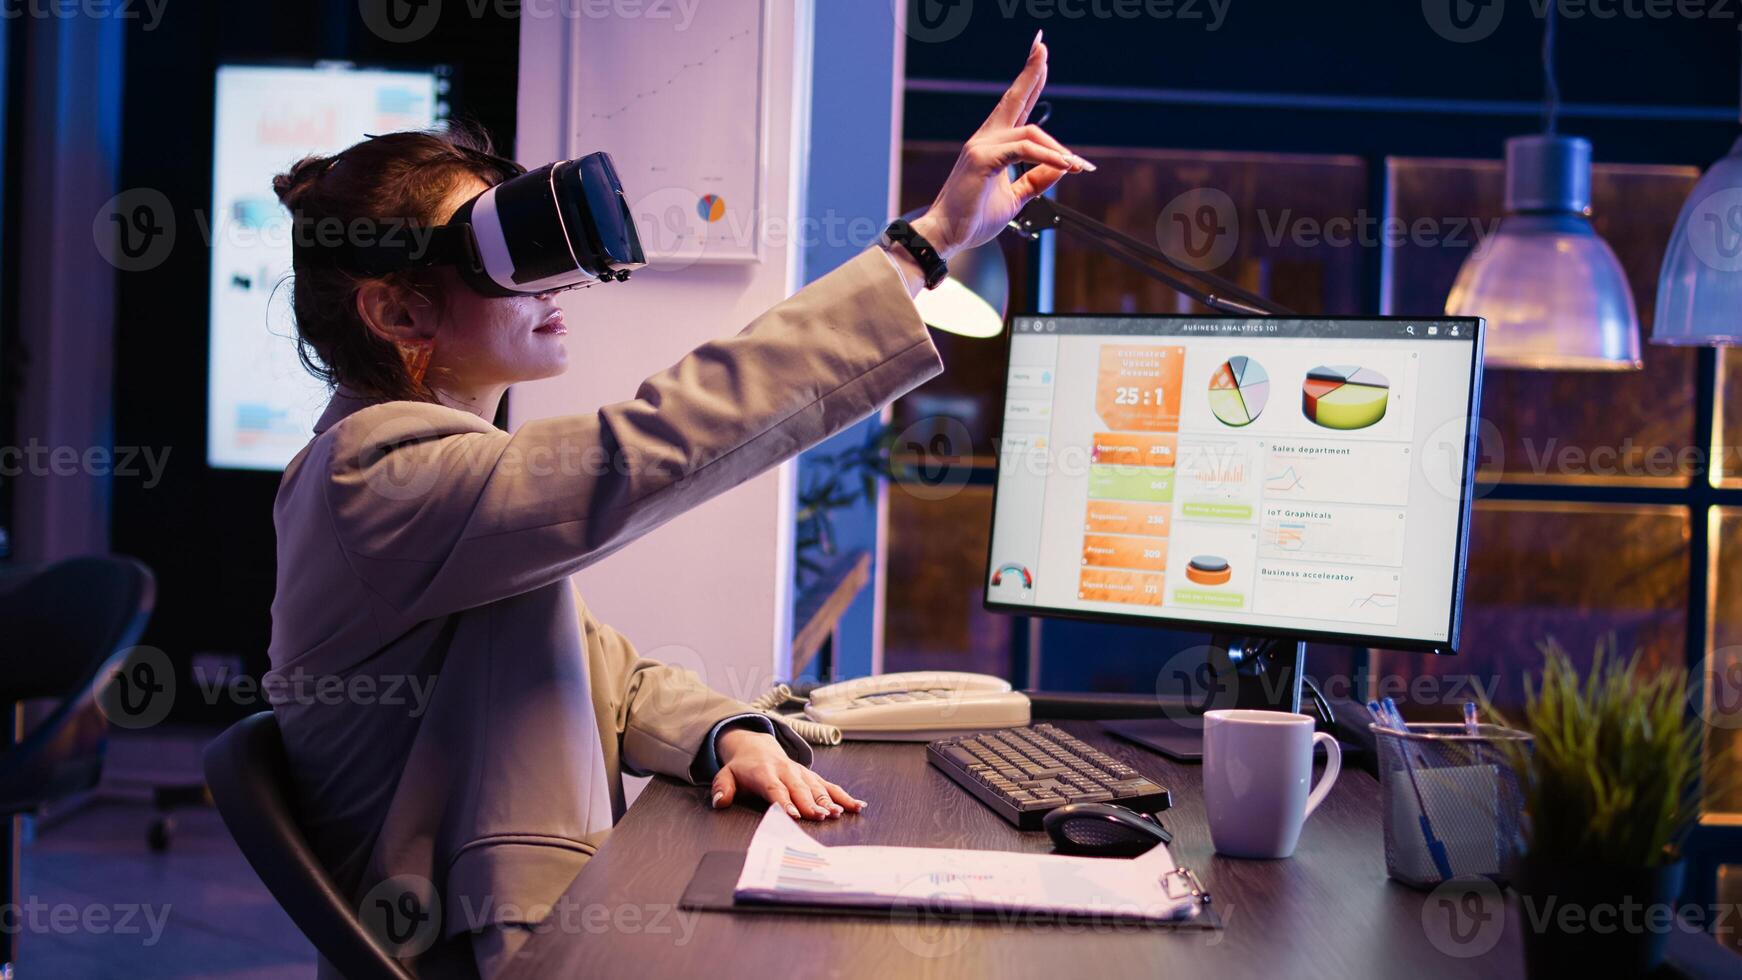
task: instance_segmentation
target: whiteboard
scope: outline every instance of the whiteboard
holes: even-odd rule
[[[638,7],[638,16],[572,17],[569,72],[568,145],[571,157],[603,149],[612,155],[636,220],[643,247],[653,267],[675,268],[697,262],[757,262],[762,256],[767,85],[767,37],[770,12],[767,0],[736,0],[692,4],[655,2]]]

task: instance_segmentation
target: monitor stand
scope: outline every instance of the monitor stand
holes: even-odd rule
[[[1212,638],[1204,670],[1195,674],[1161,679],[1158,688],[1178,681],[1181,696],[1164,718],[1110,720],[1101,723],[1108,732],[1178,761],[1193,762],[1202,760],[1202,713],[1219,708],[1237,708],[1299,712],[1302,701],[1305,642],[1216,634]],[[1315,700],[1329,723],[1328,708],[1314,690]]]

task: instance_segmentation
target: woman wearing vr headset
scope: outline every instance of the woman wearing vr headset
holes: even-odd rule
[[[742,794],[767,800],[797,818],[830,820],[868,805],[809,769],[810,749],[784,725],[706,687],[695,674],[640,657],[628,640],[590,614],[568,577],[685,510],[795,455],[938,373],[942,364],[911,300],[954,252],[992,239],[1025,203],[1069,172],[1093,168],[1027,120],[1046,80],[1046,50],[1037,36],[1022,73],[964,149],[929,212],[724,340],[709,343],[643,383],[634,398],[583,416],[531,421],[509,435],[490,424],[510,384],[562,374],[568,360],[563,314],[549,291],[526,294],[482,280],[494,258],[535,265],[493,189],[520,172],[463,135],[391,134],[297,165],[274,184],[302,230],[345,229],[333,242],[299,235],[294,244],[294,308],[304,361],[337,390],[309,445],[286,470],[275,508],[279,563],[268,681],[293,771],[302,822],[316,853],[370,922],[380,908],[403,914],[381,937],[424,976],[494,974],[535,928],[565,927],[557,901],[625,808],[621,775],[656,772],[710,786],[702,798],[723,809]],[[594,222],[595,273],[620,278],[609,223]],[[423,233],[471,222],[464,249]],[[357,230],[412,242],[396,256]],[[366,680],[375,697],[331,697]],[[1012,164],[1034,165],[1012,180]]]

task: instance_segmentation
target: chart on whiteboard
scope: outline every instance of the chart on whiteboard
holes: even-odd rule
[[[760,257],[764,12],[760,2],[650,7],[670,14],[614,20],[611,32],[581,31],[574,83],[578,96],[571,114],[571,154],[575,156],[602,149],[611,153],[633,210],[645,252],[656,266],[682,261],[753,261]]]

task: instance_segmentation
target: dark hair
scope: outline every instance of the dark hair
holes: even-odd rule
[[[513,164],[493,155],[488,135],[467,124],[450,124],[445,130],[400,132],[371,137],[331,157],[307,156],[272,180],[279,201],[291,212],[294,229],[316,226],[389,228],[438,224],[441,205],[467,177],[492,186],[519,172]],[[358,314],[355,301],[358,289],[368,281],[387,281],[417,293],[429,287],[427,273],[401,272],[369,275],[337,267],[298,236],[293,236],[293,306],[299,357],[306,368],[333,388],[341,385],[367,397],[428,401],[434,398],[427,384],[412,378],[397,347],[371,330]]]

